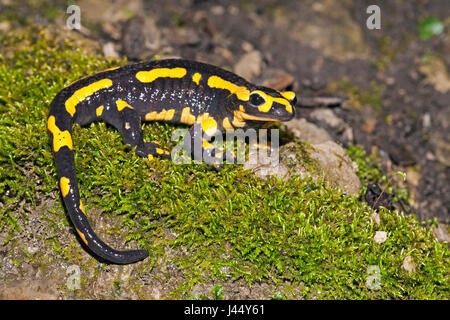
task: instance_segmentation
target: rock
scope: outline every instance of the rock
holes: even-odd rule
[[[368,119],[364,121],[364,122],[360,127],[361,130],[367,133],[371,133],[373,132],[375,128],[377,123],[376,119]]]
[[[4,34],[5,34],[11,30],[11,24],[7,21],[4,21],[0,22],[0,32]]]
[[[425,113],[422,118],[422,124],[425,129],[426,129],[430,128],[432,123],[431,121],[431,117],[430,113]]]
[[[427,55],[422,60],[419,66],[419,71],[426,76],[426,81],[432,85],[436,90],[444,94],[450,90],[450,76],[448,72],[448,68],[443,60],[437,56]]]
[[[321,96],[298,96],[298,106],[301,106],[303,108],[310,108],[331,107],[335,107],[340,106],[349,99],[348,98],[347,96],[327,95],[323,95]]]
[[[332,141],[326,141],[326,142],[314,145],[291,143],[282,146],[279,151],[279,161],[273,161],[267,164],[259,162],[251,163],[249,160],[244,164],[244,168],[253,170],[260,178],[265,178],[269,175],[275,174],[284,179],[288,179],[294,175],[298,175],[303,179],[311,177],[313,181],[318,182],[323,178],[328,182],[331,187],[336,187],[341,189],[346,193],[352,195],[356,195],[360,192],[361,185],[360,181],[356,174],[357,167],[346,154],[344,149]]]
[[[431,135],[430,141],[434,148],[434,153],[436,160],[440,162],[442,164],[448,167],[450,167],[450,143],[446,141],[447,140],[443,137],[442,137],[440,133],[435,133]]]
[[[294,77],[288,73],[280,69],[269,69],[264,71],[264,77],[261,83],[264,86],[275,89],[275,90],[282,91],[289,87],[293,85],[294,81]]]
[[[153,56],[160,45],[160,33],[153,20],[139,16],[135,16],[126,21],[122,31],[122,50],[127,57],[135,60],[148,58]]]
[[[410,274],[415,273],[416,269],[416,265],[412,257],[410,256],[406,256],[402,264],[403,269],[407,271]]]
[[[275,162],[271,162],[267,164],[263,164],[258,159],[256,162],[246,161],[243,166],[244,169],[252,169],[255,174],[260,178],[265,179],[269,176],[277,175],[281,179],[288,179],[288,168],[283,163]]]
[[[333,141],[332,137],[328,133],[327,131],[319,127],[303,118],[298,119],[296,118],[285,123],[285,125],[287,128],[294,136],[302,141],[308,142],[312,144],[318,144],[323,143],[327,141]]]
[[[334,112],[330,109],[326,108],[318,108],[313,111],[310,115],[311,118],[318,121],[323,123],[334,130],[345,142],[349,143],[353,142],[353,132],[351,127],[340,118],[336,116]]]
[[[446,225],[442,224],[438,224],[438,226],[432,229],[433,233],[438,241],[441,242],[445,242],[450,243],[450,237],[448,233]]]
[[[385,242],[387,239],[387,232],[383,231],[376,231],[376,233],[373,239],[377,244],[381,244]]]
[[[195,46],[201,43],[202,40],[200,36],[194,29],[186,27],[187,28],[178,28],[174,30],[172,28],[170,31],[171,35],[170,36],[170,42],[173,44],[177,46]]]
[[[419,185],[421,177],[420,169],[415,166],[408,166],[406,169],[406,179],[409,184],[414,187],[419,187]]]
[[[311,159],[316,160],[320,170],[316,174],[322,171],[325,173],[326,180],[334,187],[342,188],[349,194],[356,195],[360,192],[361,185],[360,181],[356,174],[357,166],[349,157],[341,146],[332,141],[328,141],[323,143],[315,145],[314,148],[316,152],[310,154]]]
[[[106,34],[111,38],[115,40],[115,41],[119,41],[121,37],[121,31],[117,24],[114,24],[110,22],[105,22],[102,26],[102,31]]]
[[[380,215],[376,212],[373,212],[372,217],[372,218],[377,225],[380,225],[381,223]]]
[[[303,119],[294,119],[285,123],[288,130],[297,138],[302,141],[312,144],[295,147],[295,143],[288,144],[280,148],[280,162],[289,168],[289,175],[299,174],[303,177],[311,176],[316,181],[322,177],[322,171],[327,181],[334,187],[342,188],[349,194],[358,194],[361,187],[360,181],[356,174],[357,170],[357,166],[348,156],[343,148],[333,141],[332,137],[324,130],[309,122]]]
[[[377,142],[378,145],[387,152],[394,163],[401,166],[408,166],[416,164],[417,160],[413,154],[411,147],[407,146],[396,140],[390,139],[383,139],[380,137],[378,137]]]
[[[105,57],[118,58],[119,58],[119,55],[115,48],[115,46],[113,42],[107,42],[102,46],[103,52],[105,56]]]
[[[262,68],[262,56],[260,52],[256,50],[253,50],[243,55],[237,63],[234,68],[234,72],[240,76],[246,79],[251,80],[259,76],[261,72]]]

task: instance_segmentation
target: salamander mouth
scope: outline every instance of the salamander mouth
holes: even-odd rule
[[[234,111],[234,114],[237,119],[241,121],[244,120],[264,121],[266,122],[269,121],[274,122],[278,122],[282,120],[283,119],[277,119],[268,117],[264,117],[256,116],[244,113],[240,111]]]

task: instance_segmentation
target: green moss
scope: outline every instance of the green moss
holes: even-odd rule
[[[211,292],[211,298],[221,299],[224,292],[220,283],[243,278],[249,285],[262,281],[277,286],[289,282],[285,290],[274,290],[273,298],[291,297],[295,290],[300,298],[345,298],[352,299],[407,298],[414,299],[449,299],[448,269],[449,253],[447,245],[436,242],[432,233],[420,225],[416,218],[396,211],[381,211],[381,226],[373,222],[371,208],[354,197],[346,196],[322,184],[294,177],[286,183],[270,177],[267,181],[260,180],[238,165],[225,165],[219,173],[203,164],[177,165],[168,160],[156,159],[150,162],[135,155],[122,144],[120,134],[102,122],[84,128],[74,127],[75,158],[81,193],[88,213],[94,208],[111,215],[118,224],[101,232],[120,234],[150,251],[152,264],[145,272],[151,272],[154,263],[175,264],[182,275],[177,289],[172,292],[173,297],[190,297],[193,285],[213,282],[218,285]],[[0,186],[0,231],[8,231],[10,236],[2,242],[11,242],[11,238],[20,232],[27,219],[24,203],[33,207],[50,194],[56,195],[58,205],[54,207],[54,214],[46,216],[55,238],[46,239],[42,244],[53,248],[54,256],[70,261],[79,259],[72,249],[63,248],[58,240],[57,230],[68,225],[58,190],[56,173],[45,124],[49,104],[58,91],[73,80],[124,62],[86,54],[70,41],[62,40],[45,30],[28,27],[23,34],[3,35],[1,41],[5,44],[0,59]],[[148,140],[158,139],[165,147],[173,146],[169,136],[175,126],[153,123],[145,126],[145,134]],[[381,290],[367,289],[368,267],[372,265],[379,266],[381,274]],[[411,275],[402,269],[402,261],[409,254],[416,263],[416,272]],[[371,169],[369,162],[361,160],[358,164],[363,175],[377,178],[379,173]],[[388,239],[384,244],[376,244],[372,239],[377,230],[387,231]],[[87,273],[103,272],[92,258]],[[119,282],[112,284],[116,293],[121,295],[123,287]],[[174,252],[168,256],[166,248]]]

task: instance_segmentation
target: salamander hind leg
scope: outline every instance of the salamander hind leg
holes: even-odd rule
[[[153,142],[143,142],[143,144],[138,145],[137,149],[136,150],[136,154],[142,157],[146,158],[151,159],[155,156],[171,159],[170,151],[163,149],[159,143],[155,141],[151,141]]]
[[[129,145],[133,150],[135,147],[135,153],[141,157],[151,159],[155,156],[166,158],[170,158],[170,152],[163,149],[159,143],[155,141],[149,142],[145,142],[143,139],[143,135],[141,123],[142,119],[133,107],[123,100],[117,100],[115,103],[115,108],[111,108],[113,112],[103,114],[102,119],[115,127],[122,135],[123,143]]]

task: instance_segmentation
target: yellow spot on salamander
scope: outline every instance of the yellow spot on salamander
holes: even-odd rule
[[[174,116],[175,110],[173,109],[167,110],[167,111],[164,109],[156,115],[156,119],[154,120],[163,120],[167,121],[172,120],[173,116]]]
[[[243,127],[247,124],[246,123],[243,119],[240,112],[238,111],[234,111],[234,115],[233,119],[232,124],[234,127]]]
[[[249,90],[244,86],[239,86],[229,81],[225,80],[218,76],[210,76],[208,80],[208,86],[212,88],[216,88],[228,90],[231,94],[235,94],[239,100],[246,101],[248,101],[250,94]]]
[[[183,123],[190,125],[194,124],[196,117],[190,113],[190,107],[184,107],[181,114],[180,122]]]
[[[181,68],[177,67],[175,68],[158,68],[148,71],[140,71],[136,74],[136,78],[140,81],[145,83],[152,82],[159,78],[181,78],[185,76],[187,72],[185,68]]]
[[[195,82],[198,86],[200,81],[201,80],[202,76],[200,73],[195,73],[192,77],[193,82]]]
[[[119,100],[116,101],[116,104],[118,111],[121,111],[126,108],[134,109],[133,107],[128,104],[128,103],[124,101],[119,99]]]
[[[154,112],[147,113],[145,116],[145,120],[147,121],[151,121],[156,119],[157,113],[156,111],[152,111]]]
[[[231,124],[229,118],[227,117],[225,117],[222,123],[223,128],[226,130],[233,130],[234,128]]]
[[[148,160],[150,160],[150,161],[154,159],[153,155],[149,154],[148,156]]]
[[[280,92],[280,93],[282,96],[290,101],[291,101],[295,98],[296,94],[292,91],[286,91],[284,92]]]
[[[213,149],[216,147],[213,145],[205,139],[202,139],[202,147],[205,148],[209,149]]]
[[[175,110],[173,109],[167,110],[163,109],[162,111],[158,113],[159,112],[154,111],[146,114],[145,116],[145,120],[148,121],[159,120],[163,120],[168,121],[172,120],[175,113]]]
[[[201,123],[203,132],[208,135],[211,136],[217,131],[217,123],[214,118],[209,116],[209,113],[205,113],[197,117],[197,123]]]
[[[83,213],[84,214],[86,215],[85,209],[81,200],[80,201],[79,207],[80,209]]]
[[[97,117],[100,117],[102,115],[104,108],[104,106],[102,105],[97,108],[96,109],[96,113]]]
[[[70,98],[66,100],[65,105],[67,112],[73,117],[76,111],[76,105],[80,102],[84,100],[98,91],[110,87],[114,83],[109,79],[103,79],[77,90]]]
[[[115,66],[117,67],[112,67],[107,69],[102,72],[105,72],[115,70],[121,67],[119,66]]]
[[[159,148],[156,148],[156,152],[159,154],[166,154],[166,155],[170,154],[169,151]]]
[[[69,131],[65,130],[66,131],[61,131],[56,125],[56,121],[54,116],[50,116],[47,123],[48,129],[53,135],[53,146],[54,152],[58,152],[61,147],[66,146],[70,149],[72,150],[73,148],[73,144],[71,135]]]
[[[76,230],[78,234],[82,240],[87,246],[88,244],[88,243],[85,236],[80,230],[76,228]]]
[[[65,177],[61,177],[60,180],[60,187],[63,197],[66,197],[70,190],[70,181],[69,179]]]

